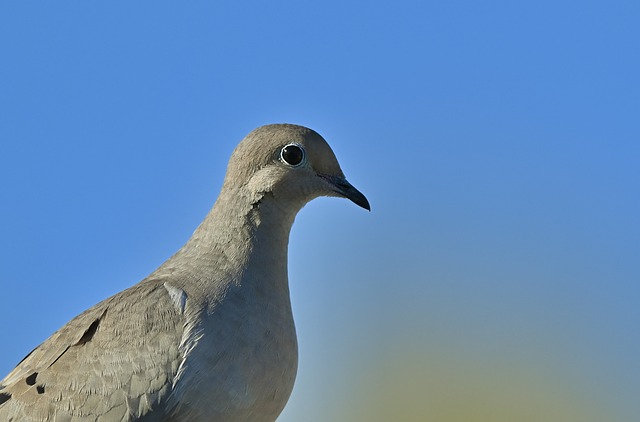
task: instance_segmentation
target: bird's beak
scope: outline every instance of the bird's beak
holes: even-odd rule
[[[370,205],[366,197],[343,177],[326,175],[318,175],[323,179],[327,181],[331,186],[333,191],[339,195],[350,200],[357,205],[369,211],[370,211]]]

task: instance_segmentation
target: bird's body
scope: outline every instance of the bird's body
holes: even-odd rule
[[[94,306],[69,322],[33,351],[0,383],[0,421],[183,421],[187,422],[210,421],[275,421],[286,403],[293,387],[297,366],[297,343],[289,296],[287,272],[287,249],[290,230],[296,214],[306,202],[320,195],[346,196],[367,209],[366,199],[346,181],[331,150],[321,137],[309,129],[291,125],[271,125],[257,129],[241,142],[232,155],[222,191],[213,208],[185,246],[146,279]]]

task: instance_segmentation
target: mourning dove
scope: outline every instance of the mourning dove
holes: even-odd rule
[[[212,209],[184,246],[149,276],[137,284],[101,302],[74,318],[26,356],[0,383],[0,421],[110,422],[115,421],[225,421],[275,421],[291,395],[297,370],[297,342],[290,302],[287,269],[287,253],[289,234],[296,214],[308,201],[320,196],[343,196],[369,211],[368,200],[346,180],[334,154],[324,139],[311,129],[290,124],[277,124],[259,127],[241,141],[231,156],[221,192]]]

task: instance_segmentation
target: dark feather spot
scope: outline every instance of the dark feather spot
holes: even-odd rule
[[[96,332],[100,323],[101,319],[106,315],[107,309],[105,309],[100,317],[93,321],[92,323],[83,334],[76,344],[67,346],[63,352],[49,365],[49,368],[53,366],[69,349],[70,347],[75,346],[80,346],[85,344],[91,340]]]
[[[45,391],[45,389],[44,385],[40,385],[36,386],[37,393],[39,394],[43,394]]]
[[[31,386],[34,385],[35,385],[37,376],[38,376],[38,372],[34,372],[25,379],[26,383]]]
[[[76,344],[77,345],[83,345],[90,341],[93,337],[97,330],[100,323],[100,318],[99,318],[92,322],[92,323],[89,327],[83,334],[82,336]]]
[[[10,399],[11,399],[11,395],[10,393],[6,393],[2,392],[1,394],[0,392],[0,405],[1,405]]]
[[[71,346],[67,346],[63,352],[49,365],[49,368],[55,364],[66,352],[69,348]]]

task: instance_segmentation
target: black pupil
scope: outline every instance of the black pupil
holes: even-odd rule
[[[284,161],[290,165],[294,166],[300,164],[303,158],[303,152],[301,148],[295,145],[287,145],[282,150],[282,157]]]

